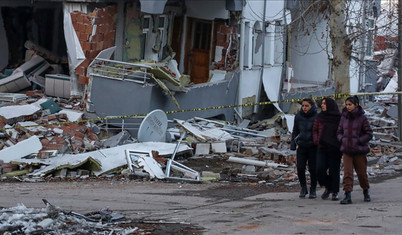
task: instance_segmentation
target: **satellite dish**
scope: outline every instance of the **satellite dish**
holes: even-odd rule
[[[167,126],[168,122],[167,116],[164,111],[157,109],[158,110],[154,110],[147,115],[143,120],[140,125],[137,138],[139,142],[165,142]]]

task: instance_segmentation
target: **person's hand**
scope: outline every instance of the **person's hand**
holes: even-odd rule
[[[290,150],[294,150],[292,151],[296,150],[296,145],[295,141],[292,141],[290,144]]]

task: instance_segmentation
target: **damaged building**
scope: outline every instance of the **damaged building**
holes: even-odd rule
[[[307,34],[298,29],[298,10],[303,9],[302,3],[292,0],[270,1],[251,1],[231,0],[209,1],[193,0],[83,1],[44,0],[32,1],[1,1],[2,21],[0,35],[3,46],[0,67],[4,69],[3,76],[12,75],[7,82],[21,77],[14,69],[31,59],[33,55],[39,56],[49,63],[46,67],[32,66],[22,71],[27,77],[12,90],[2,88],[3,92],[13,92],[30,84],[41,87],[51,96],[79,97],[85,100],[85,108],[101,117],[143,114],[155,109],[174,111],[168,116],[184,119],[195,116],[210,117],[231,121],[246,118],[256,119],[271,117],[278,111],[289,111],[289,104],[249,105],[257,102],[276,101],[319,94],[332,94],[334,90],[331,74],[331,60],[326,50],[316,51],[323,46],[317,35],[323,33],[322,37],[328,38],[325,20],[315,25],[314,29],[304,29],[315,33]],[[364,68],[359,67],[351,72],[353,82],[352,91],[360,90],[376,77],[372,72],[373,68],[364,63]],[[375,20],[374,16],[379,12],[379,1],[375,0],[364,6],[368,9],[368,20]],[[310,67],[315,67],[315,73],[311,73]],[[314,16],[306,22],[313,22]],[[185,109],[189,112],[176,112]],[[70,94],[66,94],[65,90],[70,90]]]
[[[129,158],[131,167],[146,166],[162,179],[170,176],[167,161],[163,159],[165,174],[161,171],[153,159],[156,150],[162,156],[172,156],[170,164],[199,181],[199,175],[184,166],[174,164],[174,154],[195,150],[195,155],[247,151],[247,157],[260,155],[260,162],[249,162],[230,157],[235,162],[260,166],[271,164],[286,164],[292,166],[294,153],[287,152],[288,133],[292,130],[294,111],[290,103],[282,102],[259,105],[254,103],[269,101],[280,101],[335,93],[331,73],[331,58],[326,50],[322,50],[322,40],[314,40],[321,34],[328,44],[327,21],[322,21],[308,34],[297,29],[301,1],[289,0],[267,1],[217,0],[149,0],[123,1],[89,0],[85,1],[41,0],[1,1],[0,42],[5,49],[0,52],[0,67],[3,72],[0,77],[0,100],[19,104],[0,107],[0,128],[6,128],[3,155],[8,173],[14,171],[9,163],[20,166],[35,166],[36,176],[43,176],[55,171],[60,175],[59,165],[68,165],[70,171],[77,175],[76,168],[85,164],[95,176],[106,174],[126,166]],[[372,57],[365,56],[366,63],[351,72],[352,86],[367,89],[370,79],[376,78],[372,72]],[[172,142],[178,140],[183,129],[193,136],[184,149],[180,150],[170,143],[167,151],[131,142],[130,135],[140,141]],[[160,137],[153,139],[141,140],[140,131],[145,116],[156,110],[166,116],[161,122],[160,116],[149,118],[144,122]],[[377,0],[366,5],[369,20],[375,20]],[[103,133],[116,126],[120,133],[105,141]],[[173,128],[176,124],[180,127],[169,138],[161,129]],[[20,153],[20,142],[34,148]],[[372,44],[366,43],[365,54],[372,52]],[[208,119],[229,121],[236,124],[205,121]],[[187,120],[195,117],[203,121],[199,124]],[[305,18],[308,24],[313,22],[315,16]],[[20,174],[32,173],[33,169],[25,169]],[[394,124],[390,124],[389,133],[394,133]],[[250,122],[258,131],[248,129]],[[245,142],[244,135],[255,139]],[[115,156],[113,160],[105,159],[106,155]],[[399,137],[385,135],[394,141]],[[131,146],[116,147],[131,144],[133,149],[126,150]],[[288,178],[295,178],[294,174],[287,174]],[[25,158],[34,154],[37,158]],[[389,116],[396,110],[390,109]],[[229,139],[221,139],[229,134]]]

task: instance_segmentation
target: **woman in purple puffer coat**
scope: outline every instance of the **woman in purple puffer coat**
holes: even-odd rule
[[[363,190],[364,197],[364,201],[368,202],[371,201],[369,193],[369,185],[367,173],[367,161],[366,154],[370,152],[369,143],[373,135],[373,132],[361,106],[359,104],[359,100],[357,96],[350,96],[345,101],[345,107],[342,112],[342,115],[337,132],[337,137],[341,144],[340,150],[343,154],[344,175],[343,178],[343,189],[345,192],[345,198],[339,203],[344,204],[348,204],[352,203],[351,197],[351,193],[353,189],[353,180],[354,182],[353,168],[355,169],[359,182],[360,186]]]

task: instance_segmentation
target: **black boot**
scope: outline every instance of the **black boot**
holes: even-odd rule
[[[330,200],[334,201],[338,201],[339,200],[338,193],[332,193],[332,199]]]
[[[311,187],[310,190],[309,199],[313,199],[317,197],[316,194],[316,188],[314,187],[315,188]]]
[[[299,197],[302,198],[303,198],[308,194],[307,187],[306,185],[303,185],[302,184],[301,189]]]
[[[321,196],[322,199],[324,200],[328,198],[330,194],[329,190],[327,189],[329,188],[325,188],[325,190],[323,194]]]
[[[367,189],[365,190],[363,190],[364,197],[364,201],[366,202],[370,202],[371,200],[369,193],[369,190]]]
[[[339,204],[350,204],[352,203],[351,196],[351,192],[349,191],[345,191],[345,198],[339,202],[341,203]]]

